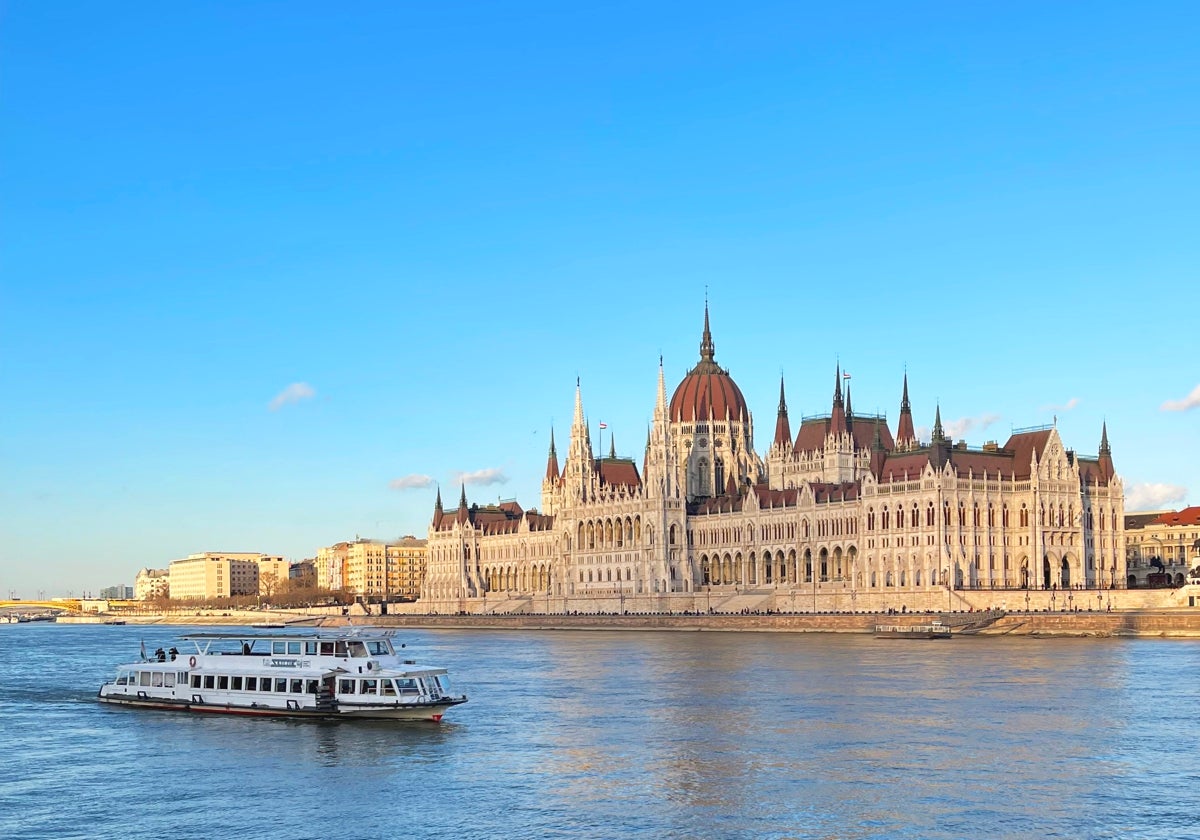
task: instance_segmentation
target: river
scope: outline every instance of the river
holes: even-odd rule
[[[1196,724],[1200,642],[1176,640],[960,638],[948,641],[876,640],[862,635],[704,632],[406,630],[400,635],[416,659],[450,667],[454,689],[471,697],[440,725],[264,720],[113,708],[95,702],[95,692],[117,663],[136,659],[142,640],[148,650],[179,644],[177,627],[30,624],[0,626],[0,836],[7,838],[456,838],[1176,838],[1196,834],[1200,751]]]

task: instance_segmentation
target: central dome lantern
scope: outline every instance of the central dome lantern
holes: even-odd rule
[[[703,334],[700,349],[700,361],[685,377],[674,392],[669,405],[669,417],[674,422],[688,422],[705,421],[709,419],[724,420],[727,416],[737,421],[749,415],[746,403],[742,393],[728,372],[714,362],[714,347],[709,326],[709,314],[706,302]]]

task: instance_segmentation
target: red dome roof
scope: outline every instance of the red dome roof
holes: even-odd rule
[[[712,372],[701,371],[699,366],[686,376],[677,388],[670,402],[669,415],[671,420],[684,422],[705,421],[711,416],[723,421],[727,415],[737,420],[748,414],[746,403],[741,391],[726,371],[718,369]]]
[[[728,416],[734,419],[740,419],[749,414],[745,400],[740,390],[727,371],[714,362],[714,349],[709,328],[708,308],[706,304],[704,329],[700,348],[701,360],[685,377],[674,392],[669,405],[670,420],[677,422],[706,421],[710,416],[722,421]]]

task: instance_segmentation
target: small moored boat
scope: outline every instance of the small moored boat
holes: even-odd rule
[[[466,695],[451,695],[447,669],[404,660],[394,648],[390,632],[371,628],[332,631],[310,630],[282,634],[214,632],[194,633],[180,638],[195,651],[160,650],[135,662],[118,666],[116,678],[102,685],[97,696],[102,702],[133,707],[277,717],[347,718],[440,721],[448,708],[466,702]]]

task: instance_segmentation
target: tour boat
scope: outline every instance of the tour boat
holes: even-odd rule
[[[929,624],[909,625],[875,625],[875,638],[937,639],[947,639],[952,637],[951,627],[945,625],[938,619]]]
[[[194,645],[194,651],[158,650],[134,663],[119,665],[115,680],[103,683],[97,696],[102,702],[134,707],[257,716],[344,719],[426,720],[439,722],[448,708],[466,702],[466,695],[451,696],[446,668],[421,665],[398,654],[389,632],[370,627],[332,630],[309,630],[280,634],[253,632],[204,632],[181,636],[182,641]]]

